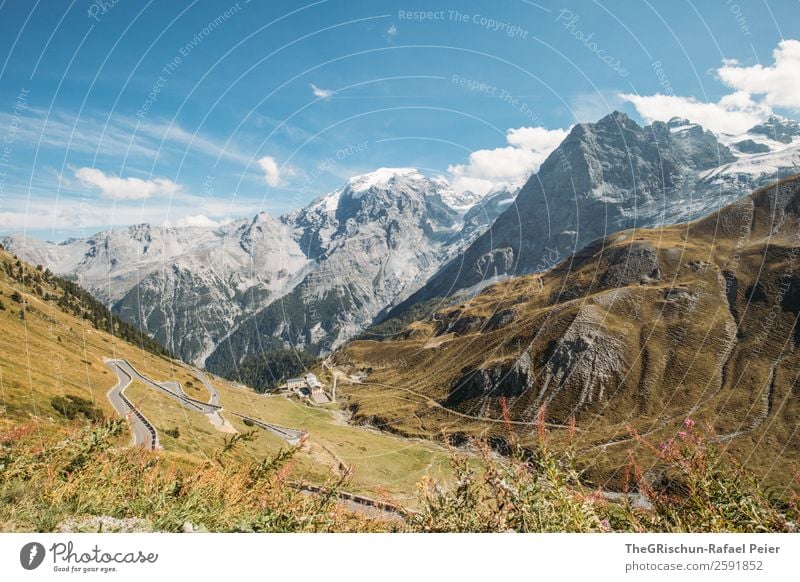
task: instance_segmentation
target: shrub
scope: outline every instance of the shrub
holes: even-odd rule
[[[91,421],[101,421],[104,417],[102,410],[98,408],[90,401],[75,395],[66,395],[64,396],[56,396],[51,399],[51,406],[61,415],[71,420],[75,419],[80,415]]]
[[[179,427],[176,426],[176,427],[169,429],[163,431],[165,434],[177,440],[180,436],[180,432]]]
[[[524,450],[512,442],[510,459],[497,459],[488,445],[478,443],[483,470],[474,469],[466,458],[454,457],[455,485],[444,487],[426,478],[422,485],[422,510],[410,517],[412,529],[425,532],[600,532],[609,530],[607,503],[582,486],[570,454],[558,459],[543,443],[533,452]]]
[[[627,473],[640,492],[645,494],[652,506],[651,511],[629,510],[628,521],[636,525],[636,529],[665,532],[756,532],[793,531],[798,518],[796,497],[792,496],[787,505],[771,499],[754,475],[748,471],[731,455],[720,450],[718,441],[710,429],[702,431],[693,420],[687,418],[675,437],[655,446],[634,433],[635,439],[654,455],[660,465],[664,466],[664,486],[646,481],[634,457]]]
[[[231,438],[230,446],[203,463],[189,466],[164,455],[143,449],[113,447],[126,429],[124,420],[116,419],[43,443],[36,435],[36,426],[30,425],[0,436],[0,531],[53,531],[61,526],[94,516],[139,520],[155,531],[180,532],[187,521],[199,529],[229,532],[255,532],[376,531],[388,529],[386,523],[341,511],[334,495],[306,495],[292,487],[287,479],[296,449],[285,450],[272,457],[256,462],[221,462],[238,442]],[[329,489],[335,491],[339,483],[334,481]]]
[[[507,531],[538,532],[794,532],[800,516],[796,494],[781,500],[771,499],[755,478],[729,455],[720,451],[716,440],[688,418],[674,438],[656,447],[634,433],[635,441],[656,457],[663,474],[671,476],[662,487],[647,481],[632,452],[627,491],[636,488],[640,501],[635,504],[633,495],[623,495],[620,502],[606,500],[601,492],[592,491],[582,484],[570,450],[558,455],[549,449],[544,429],[540,428],[538,443],[531,451],[522,449],[511,434],[509,458],[497,458],[486,444],[477,443],[481,460],[480,471],[463,456],[453,456],[454,484],[447,486],[425,479],[421,487],[422,510],[409,516],[410,527],[415,531],[450,532],[486,532]]]

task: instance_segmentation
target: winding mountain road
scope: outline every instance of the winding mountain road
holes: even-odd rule
[[[196,378],[202,383],[209,393],[210,397],[208,403],[211,405],[219,406],[219,395],[217,391],[213,386],[204,373],[200,370],[196,368],[192,368],[192,371]]]
[[[133,437],[134,446],[144,446],[154,450],[160,447],[156,429],[146,418],[124,395],[124,391],[134,379],[176,400],[187,409],[205,414],[214,427],[222,432],[235,433],[236,429],[220,414],[222,407],[219,403],[219,395],[206,376],[197,369],[193,369],[195,376],[203,383],[210,395],[208,403],[198,400],[186,394],[178,383],[170,381],[158,383],[138,372],[126,359],[108,359],[104,362],[117,374],[118,382],[106,395],[117,412],[128,419]],[[271,432],[292,445],[299,444],[307,431],[278,426],[255,418],[232,412],[233,415]]]
[[[283,439],[292,445],[296,445],[300,443],[302,439],[307,433],[301,430],[288,428],[264,422],[264,421],[236,413],[232,412],[233,415],[268,431]]]
[[[134,377],[118,364],[119,361],[107,360],[106,364],[115,372],[118,382],[107,392],[107,397],[116,412],[127,419],[130,425],[133,441],[133,446],[143,446],[149,449],[154,450],[161,448],[159,443],[156,429],[147,419],[124,395],[124,391],[131,383]]]

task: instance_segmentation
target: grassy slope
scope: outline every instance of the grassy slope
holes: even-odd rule
[[[796,208],[800,181],[796,179],[781,186],[788,215],[773,217],[775,191],[764,191],[697,223],[658,229],[628,231],[611,235],[544,274],[520,277],[496,284],[465,304],[449,308],[409,326],[398,340],[381,342],[357,340],[336,355],[336,362],[344,371],[367,370],[369,378],[361,384],[341,384],[341,392],[357,410],[356,417],[412,436],[437,436],[441,432],[504,435],[502,403],[499,395],[448,402],[467,373],[515,361],[527,350],[533,360],[534,387],[507,398],[508,413],[522,442],[532,442],[538,408],[536,397],[553,350],[578,318],[592,317],[591,330],[612,338],[625,365],[619,374],[607,379],[602,396],[578,406],[580,392],[586,385],[567,381],[546,407],[547,422],[567,424],[573,414],[577,419],[577,443],[582,449],[581,460],[598,482],[621,478],[615,468],[625,464],[631,429],[658,438],[671,436],[687,415],[712,426],[717,433],[731,436],[727,446],[771,483],[785,484],[792,479],[791,465],[800,462],[800,437],[796,430],[797,402],[794,385],[800,366],[793,342],[795,313],[777,289],[798,270],[793,258],[799,224]],[[601,282],[617,272],[643,246],[655,250],[662,273],[660,279]],[[443,334],[436,320],[487,322],[493,315],[509,309],[517,310],[513,322],[494,330]],[[724,274],[733,272],[737,286],[729,306]],[[750,300],[750,291],[757,282],[764,288],[764,301]],[[565,439],[565,431],[556,431],[555,440]]]
[[[0,434],[23,424],[32,424],[42,440],[62,431],[70,423],[52,408],[50,401],[56,395],[75,395],[90,401],[108,416],[115,414],[105,394],[116,382],[116,377],[103,362],[103,358],[126,358],[143,374],[157,381],[178,381],[193,398],[208,399],[207,391],[183,364],[149,353],[92,326],[90,322],[62,311],[54,300],[47,301],[8,276],[0,268],[0,298],[6,309],[0,312]],[[210,376],[226,409],[285,426],[309,430],[309,441],[295,460],[297,475],[320,483],[340,473],[339,462],[352,468],[349,488],[360,493],[403,498],[413,493],[419,480],[426,473],[440,474],[438,467],[447,465],[448,452],[432,443],[400,439],[390,435],[347,425],[335,409],[322,410],[280,397],[260,397],[250,389]],[[223,446],[226,434],[215,430],[203,415],[183,409],[173,400],[134,382],[126,393],[156,425],[167,454],[183,463],[192,464],[208,457]],[[236,454],[253,460],[269,456],[287,445],[267,431],[256,430],[255,439],[240,446]],[[22,293],[26,306],[25,320],[19,318],[22,305],[10,299],[14,292]],[[253,431],[230,414],[227,419],[241,432]],[[163,430],[179,427],[180,437],[175,439],[165,434]],[[0,261],[17,262],[9,253],[0,250]],[[43,291],[55,295],[56,287],[45,285]],[[117,444],[126,445],[130,437],[124,433]]]

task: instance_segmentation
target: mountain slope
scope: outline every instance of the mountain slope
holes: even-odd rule
[[[771,153],[753,155],[737,149],[738,158],[712,133],[682,118],[641,127],[623,113],[615,112],[596,123],[578,124],[523,188],[513,204],[502,213],[490,228],[448,264],[407,301],[388,315],[393,317],[415,303],[435,297],[444,297],[463,289],[477,288],[501,277],[545,270],[560,258],[577,251],[590,241],[620,229],[674,223],[701,217],[791,171],[800,168],[800,135],[788,150],[787,144],[761,136],[760,141]],[[735,139],[729,136],[724,141],[732,143]]]
[[[716,136],[683,118],[641,127],[619,112],[596,123],[577,125],[520,193],[500,190],[481,198],[469,192],[455,193],[444,178],[427,177],[412,168],[384,168],[350,179],[344,186],[277,220],[263,214],[214,228],[161,228],[139,225],[55,245],[13,235],[1,240],[19,255],[79,282],[126,320],[142,328],[181,358],[228,374],[267,351],[293,349],[324,354],[374,324],[388,320],[403,321],[410,305],[439,304],[435,299],[474,294],[488,284],[508,276],[543,270],[599,236],[623,228],[675,223],[703,216],[800,165],[800,132],[797,122],[775,116],[740,136]]]
[[[274,347],[304,347],[313,351],[333,346],[370,324],[377,314],[409,296],[447,260],[488,227],[514,194],[501,190],[483,202],[469,192],[458,196],[442,178],[429,178],[410,168],[383,168],[371,173],[351,178],[343,187],[314,201],[305,208],[277,220],[262,212],[251,219],[233,221],[217,228],[135,226],[53,244],[18,235],[3,237],[1,242],[27,260],[48,266],[53,272],[76,280],[126,320],[139,326],[186,361],[201,364],[227,336],[247,321],[239,336],[268,333],[276,339],[263,342]],[[312,313],[307,323],[302,316],[284,325],[284,303]],[[252,331],[258,323],[250,318],[268,308],[261,320],[277,319],[277,324]],[[232,338],[232,345],[242,347],[251,341]]]
[[[540,413],[564,434],[574,418],[578,429],[577,443],[587,464],[611,470],[624,462],[616,444],[630,441],[631,427],[641,434],[669,434],[687,417],[710,424],[734,452],[774,482],[789,482],[791,463],[800,461],[800,438],[795,423],[800,406],[796,383],[800,370],[800,333],[797,321],[800,310],[800,177],[754,193],[700,221],[657,229],[626,230],[597,240],[543,274],[513,278],[492,286],[466,303],[442,310],[409,326],[392,341],[355,341],[336,353],[331,364],[350,374],[359,371],[363,381],[339,386],[359,419],[408,434],[473,433],[485,430],[502,439],[510,422],[523,439],[530,439]]]
[[[378,313],[406,298],[434,273],[449,256],[460,248],[461,216],[443,200],[451,194],[442,182],[430,179],[412,169],[382,169],[373,173],[351,179],[343,188],[316,201],[305,209],[286,218],[286,222],[294,225],[296,240],[313,263],[306,276],[288,293],[242,324],[222,342],[206,361],[208,369],[221,374],[233,374],[241,360],[258,356],[271,348],[273,337],[290,346],[316,353],[327,352],[369,325]]]
[[[24,438],[36,455],[43,442],[66,464],[70,460],[53,441],[96,421],[116,415],[107,395],[118,381],[105,359],[127,359],[138,373],[160,383],[172,382],[185,394],[204,403],[213,395],[205,384],[211,384],[225,419],[240,433],[251,433],[237,441],[235,451],[225,453],[225,467],[238,467],[240,461],[258,463],[286,450],[287,443],[270,432],[245,423],[237,414],[277,425],[309,431],[302,447],[292,457],[293,472],[283,476],[323,486],[348,471],[348,490],[372,496],[395,495],[403,499],[413,493],[420,475],[426,474],[443,479],[448,476],[448,452],[435,444],[409,441],[342,423],[338,410],[304,406],[290,398],[262,396],[247,388],[208,374],[198,375],[191,368],[163,354],[163,349],[133,328],[121,322],[84,290],[20,260],[0,247],[0,429],[4,462],[19,454],[18,440]],[[139,469],[162,463],[176,464],[197,477],[198,467],[231,448],[231,433],[213,424],[204,413],[182,406],[163,392],[135,379],[124,394],[155,427],[164,450],[136,457]],[[127,491],[114,460],[131,441],[128,428],[114,441],[108,474],[110,490]],[[3,502],[4,516],[16,513],[17,494],[7,495]],[[77,520],[93,508],[74,505],[72,496],[67,504]],[[58,474],[53,478],[72,487],[69,474]],[[37,522],[37,528],[53,529],[58,523]],[[79,447],[80,458],[99,444],[93,440],[89,449]],[[41,471],[53,477],[52,466],[44,464]],[[8,477],[26,482],[24,472]],[[152,506],[152,518],[157,518],[161,511]],[[93,473],[84,476],[90,484]]]
[[[145,224],[104,232],[85,239],[73,239],[60,244],[44,243],[28,237],[5,237],[1,242],[27,260],[45,265],[57,274],[71,278],[90,291],[123,318],[147,331],[158,341],[186,361],[202,361],[207,354],[240,320],[259,309],[293,285],[292,277],[302,272],[307,260],[282,223],[262,213],[252,219],[236,221],[217,228],[159,228]]]

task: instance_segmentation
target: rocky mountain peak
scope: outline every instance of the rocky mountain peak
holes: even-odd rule
[[[412,168],[380,168],[372,172],[352,177],[348,180],[345,190],[349,192],[352,196],[356,196],[373,189],[378,190],[389,190],[404,186],[415,185],[429,180],[416,169]]]
[[[762,123],[755,126],[748,131],[748,133],[762,135],[768,138],[779,142],[788,144],[793,142],[795,138],[800,138],[800,124],[796,121],[777,115],[771,115]]]
[[[677,116],[674,116],[666,122],[666,126],[672,129],[679,128],[696,125],[690,121],[686,118],[682,118]]]

